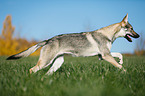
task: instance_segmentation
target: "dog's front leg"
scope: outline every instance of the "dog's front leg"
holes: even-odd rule
[[[109,62],[115,66],[116,67],[120,69],[124,68],[121,66],[123,65],[118,64],[114,58],[110,55],[105,55],[101,57],[103,58],[103,59]],[[127,71],[125,69],[122,70]]]
[[[116,57],[120,59],[119,64],[123,64],[123,57],[121,53],[113,52],[111,52],[111,55],[114,57]]]

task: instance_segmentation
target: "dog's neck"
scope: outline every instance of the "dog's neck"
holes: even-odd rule
[[[96,32],[97,32],[101,33],[105,36],[113,43],[116,38],[118,38],[116,35],[116,33],[120,31],[121,27],[120,23],[116,23],[111,25],[110,25],[106,27],[104,27],[95,31]]]

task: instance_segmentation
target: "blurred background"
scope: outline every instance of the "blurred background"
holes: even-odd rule
[[[138,39],[133,39],[132,43],[128,42],[125,38],[118,38],[114,43],[111,50],[113,52],[119,52],[123,53],[127,55],[145,55],[145,0],[0,0],[0,55],[11,55],[19,52],[24,50],[40,41],[48,39],[52,37],[60,34],[73,33],[83,32],[96,30],[103,27],[116,23],[120,22],[128,12],[129,17],[129,21],[132,25],[134,29],[137,33],[142,36]],[[32,55],[38,55],[40,51],[38,51]]]

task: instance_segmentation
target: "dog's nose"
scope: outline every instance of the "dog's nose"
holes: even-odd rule
[[[137,34],[134,30],[132,33],[134,38],[139,38],[140,36],[141,35]]]
[[[134,38],[139,38],[140,36],[141,35],[138,34],[134,35]]]

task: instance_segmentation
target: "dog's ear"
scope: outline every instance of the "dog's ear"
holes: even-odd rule
[[[128,12],[127,14],[123,19],[121,22],[121,25],[124,26],[128,23]]]

